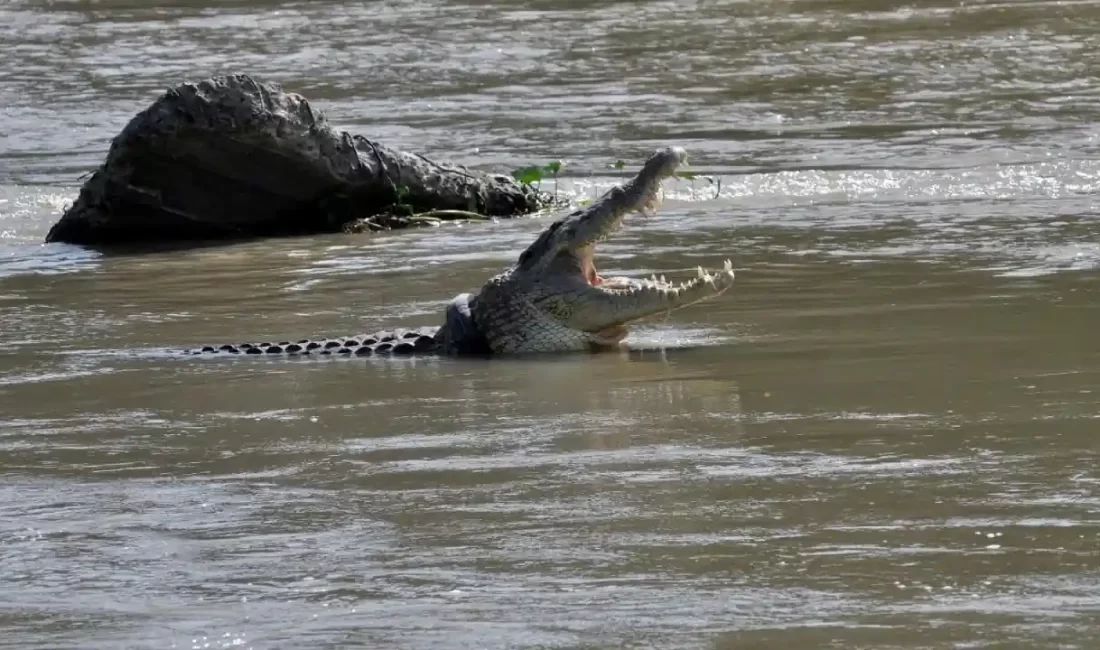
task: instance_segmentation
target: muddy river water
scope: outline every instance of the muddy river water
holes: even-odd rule
[[[788,0],[579,3],[572,0],[356,2],[8,0],[0,8],[0,647],[26,648],[1098,648],[1100,637],[1100,2]],[[173,83],[241,70],[307,95],[335,124],[400,148],[497,171],[560,159],[566,164],[557,192],[582,199],[609,188],[658,145],[686,146],[695,171],[721,180],[674,181],[658,216],[632,219],[597,252],[601,273],[681,276],[731,257],[739,280],[724,297],[641,324],[620,353],[519,360],[178,358],[146,351],[212,342],[341,334],[438,323],[443,302],[509,265],[550,217],[372,235],[311,237],[137,255],[109,255],[41,240],[123,125]]]

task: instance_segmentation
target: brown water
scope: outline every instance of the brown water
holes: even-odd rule
[[[564,0],[438,3],[11,1],[0,4],[0,592],[0,646],[26,648],[1095,648],[1100,647],[1100,252],[1097,192],[1100,188],[1100,2],[571,2]],[[615,183],[614,160],[636,161],[660,144],[687,146],[696,171],[719,175],[720,189],[702,180],[674,185],[658,218],[636,220],[597,253],[603,273],[676,275],[732,257],[739,281],[727,295],[639,327],[622,353],[520,361],[179,359],[157,351],[207,342],[347,333],[438,323],[442,302],[502,269],[548,223],[546,218],[368,236],[318,237],[135,256],[111,256],[39,242],[118,129],[170,84],[225,71],[248,71],[314,98],[336,124],[421,153],[498,170],[563,158],[569,173],[558,191],[584,198]]]

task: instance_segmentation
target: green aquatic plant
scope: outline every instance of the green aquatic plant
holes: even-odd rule
[[[557,200],[557,177],[564,164],[561,160],[550,162],[544,165],[531,165],[515,169],[511,173],[512,177],[518,181],[525,184],[530,185],[534,184],[537,189],[541,189],[541,181],[548,176],[555,178],[554,199]]]

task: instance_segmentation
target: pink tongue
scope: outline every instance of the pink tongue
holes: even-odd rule
[[[598,285],[603,282],[603,278],[599,276],[596,272],[594,265],[589,265],[585,271],[585,276],[587,281],[592,285]]]

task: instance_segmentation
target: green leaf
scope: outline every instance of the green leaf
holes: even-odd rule
[[[514,179],[522,183],[529,184],[541,181],[544,176],[544,169],[539,166],[526,166],[513,170],[511,173]]]
[[[562,161],[553,161],[544,166],[543,171],[547,172],[554,175],[557,175],[562,167]]]
[[[623,169],[626,165],[626,163],[622,160],[618,160],[614,163],[613,167],[614,169],[619,170]]]

